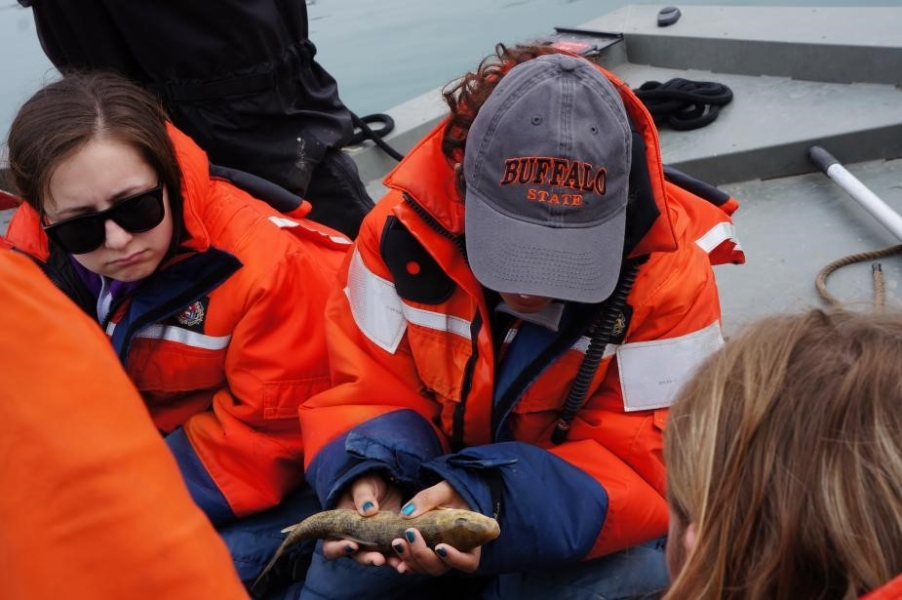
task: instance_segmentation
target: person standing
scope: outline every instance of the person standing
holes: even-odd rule
[[[21,5],[31,7],[43,51],[62,74],[82,70],[112,70],[148,87],[162,98],[173,122],[199,144],[217,166],[249,172],[307,199],[313,207],[309,217],[354,237],[360,222],[373,203],[359,177],[354,161],[340,149],[350,141],[353,130],[351,113],[340,99],[336,82],[315,60],[316,48],[309,38],[306,2],[302,0],[256,2],[225,0],[212,4],[174,0],[121,2],[114,0],[18,0]]]

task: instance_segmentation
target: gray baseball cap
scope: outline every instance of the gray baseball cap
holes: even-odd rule
[[[465,209],[465,236],[470,265],[477,279],[486,287],[499,292],[527,294],[588,303],[601,302],[612,293],[619,277],[623,252],[631,150],[630,124],[621,98],[611,82],[587,60],[567,55],[555,54],[536,57],[509,70],[481,108],[467,135],[464,163],[466,186]]]

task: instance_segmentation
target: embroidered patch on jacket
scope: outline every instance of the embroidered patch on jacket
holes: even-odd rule
[[[173,317],[174,321],[180,326],[193,331],[199,332],[203,332],[203,326],[207,313],[207,309],[209,302],[209,298],[205,297],[193,302]]]

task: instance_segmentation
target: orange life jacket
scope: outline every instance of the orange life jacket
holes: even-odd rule
[[[31,261],[6,249],[0,250],[0,278],[4,282],[3,309],[0,313],[0,357],[4,374],[0,381],[3,410],[0,432],[0,597],[9,600],[68,598],[75,600],[108,600],[124,598],[139,600],[217,598],[225,600],[247,598],[224,543],[186,491],[175,460],[156,430],[134,386],[122,371],[109,342],[97,326],[51,284]]]
[[[215,523],[272,507],[302,480],[302,442],[297,416],[298,403],[330,386],[322,315],[328,294],[335,283],[335,273],[350,243],[342,234],[303,218],[310,208],[306,202],[293,214],[285,215],[223,180],[211,178],[206,153],[173,126],[169,128],[183,176],[184,222],[187,233],[178,256],[153,274],[154,286],[144,284],[115,307],[104,325],[128,373],[140,391],[158,429],[165,434],[185,473],[192,492]],[[51,254],[36,211],[23,204],[10,221],[7,238],[16,248],[44,262]],[[61,274],[71,259],[67,257],[45,264],[45,270],[73,298],[84,298],[79,278]],[[82,307],[94,314],[93,296]]]
[[[737,205],[732,198],[717,206],[664,179],[656,127],[643,105],[623,82],[606,73],[618,88],[645,151],[645,164],[634,165],[644,173],[646,199],[659,214],[631,250],[630,257],[646,256],[620,315],[617,339],[607,345],[584,402],[572,422],[565,442],[555,446],[550,439],[589,344],[587,334],[577,336],[563,350],[532,364],[503,407],[497,404],[498,354],[490,327],[491,315],[484,290],[469,269],[463,248],[464,206],[455,186],[455,172],[441,151],[444,122],[427,135],[384,181],[390,190],[366,219],[342,274],[342,289],[332,296],[327,314],[334,388],[311,399],[300,410],[310,481],[316,481],[322,498],[332,499],[346,472],[357,472],[334,450],[337,443],[360,460],[381,461],[392,476],[402,477],[407,453],[416,457],[411,430],[401,430],[401,414],[417,413],[434,431],[445,452],[479,447],[481,460],[493,451],[484,445],[506,440],[530,443],[563,460],[603,488],[607,507],[586,558],[596,557],[666,534],[668,513],[664,495],[665,471],[660,447],[669,403],[698,362],[721,345],[720,309],[712,262],[744,262],[728,215]],[[548,501],[547,511],[580,511],[581,498],[553,497],[556,491],[542,485],[540,496]],[[531,489],[522,489],[506,502],[527,503]],[[523,328],[509,330],[501,352],[509,348]],[[397,421],[371,435],[366,431],[397,415]],[[520,540],[535,547],[537,540]],[[550,534],[566,538],[567,531]],[[589,519],[580,526],[593,528]]]
[[[902,574],[896,577],[879,588],[868,593],[860,597],[860,600],[898,600],[902,599]]]

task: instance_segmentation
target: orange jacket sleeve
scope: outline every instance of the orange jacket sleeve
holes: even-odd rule
[[[146,599],[246,598],[225,546],[187,492],[174,459],[154,427],[139,396],[120,365],[103,333],[25,258],[0,250],[0,277],[3,281],[3,310],[0,314],[0,346],[4,375],[0,380],[5,416],[0,421],[0,573],[0,597],[13,600],[42,598],[97,599],[113,598]]]

